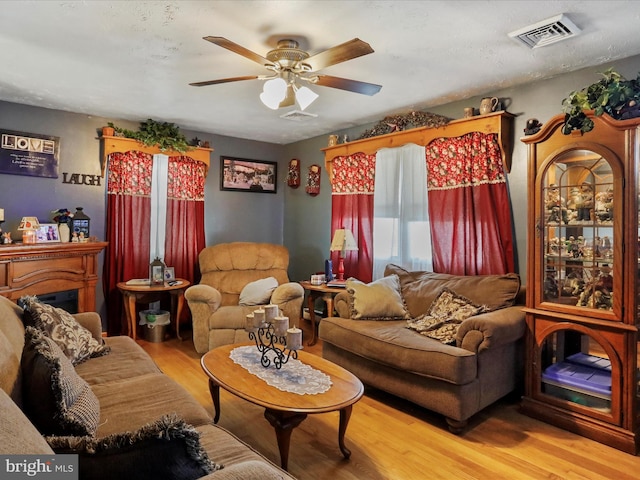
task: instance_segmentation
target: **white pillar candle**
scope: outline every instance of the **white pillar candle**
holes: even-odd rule
[[[265,313],[265,319],[266,323],[273,323],[274,318],[278,316],[279,309],[277,305],[273,304],[269,304],[264,307]]]
[[[250,332],[254,331],[254,316],[252,313],[246,315],[245,324],[245,330],[246,332]]]
[[[258,309],[253,312],[254,318],[254,326],[258,328],[259,328],[264,324],[265,320],[265,310],[261,308],[259,309]]]
[[[285,316],[276,316],[274,319],[274,328],[276,336],[280,337],[285,336],[289,327],[289,318]]]
[[[287,347],[291,350],[298,350],[302,348],[302,330],[295,327],[287,329]]]
[[[5,220],[4,215],[4,209],[0,208],[0,222],[3,222]]]

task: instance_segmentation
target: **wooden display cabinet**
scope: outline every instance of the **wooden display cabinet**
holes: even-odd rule
[[[527,282],[527,340],[525,393],[521,406],[524,413],[632,454],[638,453],[640,427],[638,370],[639,280],[639,221],[640,119],[617,121],[606,115],[599,117],[589,114],[596,127],[589,133],[561,134],[564,115],[555,116],[536,134],[521,139],[528,145],[529,164]]]

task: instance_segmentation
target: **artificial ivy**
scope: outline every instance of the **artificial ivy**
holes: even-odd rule
[[[118,127],[111,122],[107,124],[114,129],[117,136],[134,139],[147,146],[157,146],[160,151],[175,151],[183,153],[193,149],[189,144],[186,138],[175,124],[167,122],[159,122],[149,119],[140,123],[139,131],[134,131]]]

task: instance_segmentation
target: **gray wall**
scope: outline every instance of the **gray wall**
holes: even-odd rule
[[[335,132],[327,132],[328,134],[285,146],[239,139],[209,133],[184,131],[188,139],[194,137],[210,141],[214,150],[205,191],[205,237],[208,245],[227,241],[262,241],[283,244],[289,249],[291,258],[289,273],[292,280],[306,279],[317,271],[323,271],[324,258],[329,258],[330,233],[331,191],[321,149],[326,146],[329,133],[347,134],[353,140],[372,124]],[[508,101],[508,111],[516,115],[512,172],[507,176],[512,201],[518,270],[524,276],[526,272],[526,217],[527,217],[526,147],[519,141],[528,118],[536,117],[543,122],[560,113],[562,99],[570,92],[597,81],[597,72],[605,70],[609,65],[591,68],[514,88],[491,91],[481,96],[497,96]],[[0,128],[61,137],[60,172],[100,174],[100,144],[97,131],[109,121],[126,128],[138,129],[135,123],[3,102],[0,102]],[[65,207],[73,211],[78,205],[92,218],[92,234],[104,240],[105,224],[106,182],[99,187],[62,184],[62,176],[56,179],[0,174],[0,207],[5,209],[3,229],[13,231],[14,238],[18,238],[17,225],[23,215],[36,215],[42,222],[51,220],[51,210]],[[223,192],[219,189],[220,155],[278,162],[278,194]],[[463,107],[479,107],[480,96],[462,101],[425,109],[454,118],[462,118]],[[306,175],[312,163],[322,166],[321,192],[315,198],[305,193]],[[295,190],[285,184],[288,161],[293,158],[301,160],[301,186]],[[640,55],[610,64],[628,78],[634,78],[640,69]],[[98,289],[97,304],[104,319],[104,307],[101,284]]]
[[[543,124],[554,116],[561,113],[562,101],[571,91],[580,89],[599,80],[598,72],[606,70],[609,66],[613,66],[628,79],[635,78],[640,70],[640,55],[623,60],[567,74],[517,87],[492,91],[480,96],[453,103],[429,108],[425,110],[455,119],[462,118],[463,108],[468,106],[479,107],[480,99],[486,96],[496,96],[505,100],[509,112],[517,115],[514,122],[514,143],[512,169],[508,179],[514,222],[514,237],[517,253],[517,269],[525,283],[526,276],[527,162],[527,152],[524,144],[520,142],[527,118],[538,118]],[[313,273],[323,269],[323,261],[329,255],[331,203],[328,176],[324,167],[324,154],[318,149],[326,147],[330,133],[347,134],[352,139],[356,139],[372,125],[366,125],[342,131],[330,132],[324,136],[286,146],[286,157],[301,159],[303,173],[312,162],[322,165],[323,169],[321,194],[316,197],[310,197],[302,192],[288,192],[285,198],[285,232],[284,241],[294,261],[291,267],[292,277],[296,279],[307,279]]]
[[[4,102],[0,102],[0,129],[57,136],[61,142],[58,179],[0,174],[0,208],[4,208],[6,222],[2,224],[3,231],[11,231],[14,239],[22,239],[16,227],[23,216],[37,216],[41,222],[51,222],[51,210],[67,208],[73,212],[80,205],[91,219],[91,234],[105,240],[106,179],[102,179],[101,186],[94,186],[63,184],[63,172],[100,175],[100,145],[98,131],[111,120],[118,126],[136,130],[139,124],[110,119]],[[207,244],[231,241],[258,241],[282,244],[283,238],[286,162],[282,161],[284,146],[184,130],[184,134],[189,139],[196,137],[210,142],[214,150],[205,188],[205,227]],[[278,171],[278,193],[271,194],[219,191],[220,155],[279,162]],[[96,303],[104,323],[106,316],[101,281],[98,285]],[[99,256],[99,272],[102,272],[104,253]]]

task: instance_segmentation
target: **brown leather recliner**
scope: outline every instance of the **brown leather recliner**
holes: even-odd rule
[[[234,242],[207,247],[199,253],[199,263],[202,276],[200,283],[187,289],[185,295],[193,318],[193,340],[197,352],[203,353],[222,345],[249,341],[248,335],[244,329],[246,315],[259,308],[259,305],[239,306],[240,293],[247,284],[270,277],[276,278],[278,285],[271,294],[270,303],[276,304],[290,320],[290,325],[299,325],[301,309],[305,291],[299,283],[289,281],[287,270],[289,262],[289,253],[285,246],[264,243]]]

